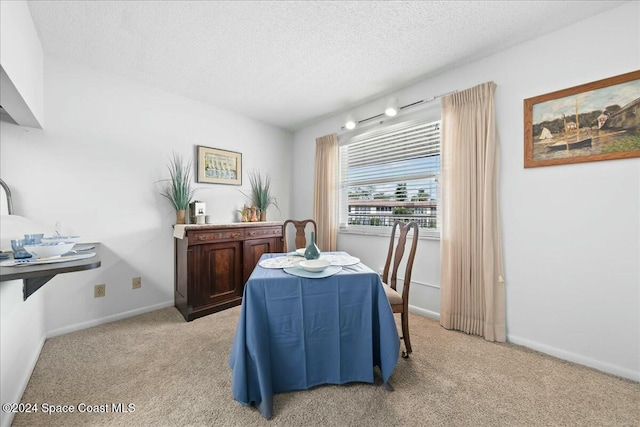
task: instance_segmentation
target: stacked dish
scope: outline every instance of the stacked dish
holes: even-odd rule
[[[57,236],[52,236],[42,237],[41,240],[42,243],[75,243],[79,241],[80,237],[81,236],[65,236],[55,235]]]

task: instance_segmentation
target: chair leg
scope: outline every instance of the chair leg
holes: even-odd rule
[[[408,316],[408,312],[404,310],[401,314],[402,332],[405,345],[405,351],[402,352],[402,357],[407,359],[412,352],[412,350],[409,333]]]

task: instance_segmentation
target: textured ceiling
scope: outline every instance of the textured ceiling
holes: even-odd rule
[[[407,85],[417,80],[496,52],[617,6],[625,2],[569,1],[426,1],[397,2],[357,1],[219,1],[30,1],[29,6],[45,52],[139,80],[176,93],[293,131],[326,115],[340,111]]]

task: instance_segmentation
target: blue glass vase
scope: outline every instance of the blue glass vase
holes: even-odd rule
[[[307,247],[304,254],[305,258],[309,260],[318,259],[320,256],[320,251],[318,247],[315,243],[315,233],[311,231],[311,242]]]

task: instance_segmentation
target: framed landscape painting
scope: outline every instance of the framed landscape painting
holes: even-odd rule
[[[640,157],[640,70],[530,98],[524,100],[524,168],[625,158]]]
[[[197,146],[197,182],[202,183],[206,183],[238,185],[242,185],[242,153],[218,149],[202,146]]]

